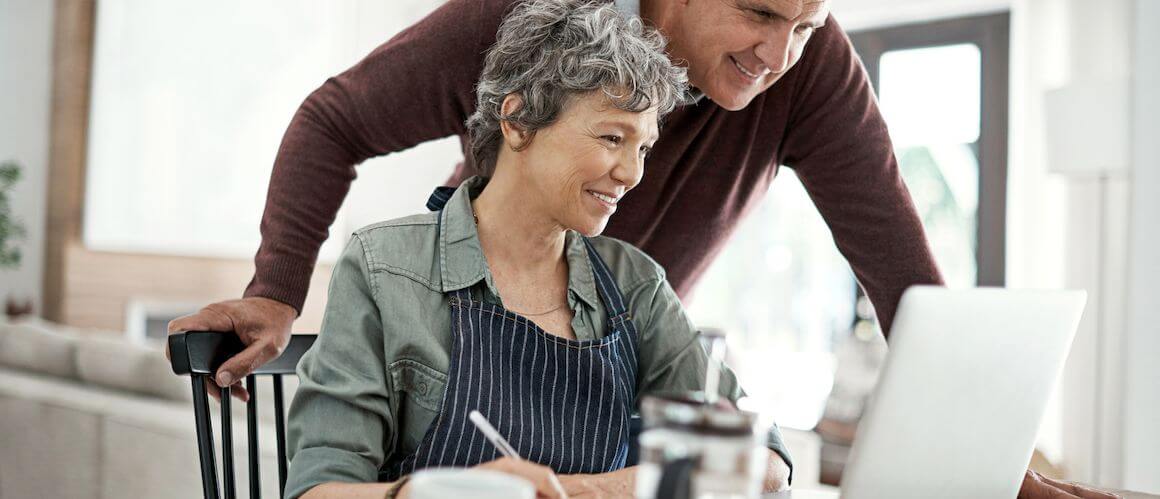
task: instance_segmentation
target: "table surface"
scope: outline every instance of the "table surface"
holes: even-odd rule
[[[768,499],[836,499],[840,496],[837,491],[809,489],[800,489],[762,495],[762,497]]]
[[[834,490],[801,489],[762,495],[763,499],[837,499],[839,496],[839,492]],[[1125,499],[1158,499],[1160,496],[1156,495],[1130,491],[1106,489],[1101,489],[1121,496]]]

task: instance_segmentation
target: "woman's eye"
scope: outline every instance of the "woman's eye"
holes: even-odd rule
[[[647,157],[651,152],[652,148],[647,146],[642,146],[640,150],[641,157],[642,156]]]
[[[622,139],[620,136],[612,135],[605,135],[601,137],[601,138],[613,144],[620,144],[620,143]]]

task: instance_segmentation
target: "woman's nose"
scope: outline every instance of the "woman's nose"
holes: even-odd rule
[[[614,180],[630,189],[639,183],[643,175],[644,167],[644,155],[640,154],[632,155],[626,155],[612,171],[611,175]]]

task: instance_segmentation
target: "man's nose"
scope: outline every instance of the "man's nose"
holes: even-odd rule
[[[755,54],[768,69],[775,74],[783,72],[788,69],[793,38],[793,27],[779,28],[773,31],[768,38],[764,39],[754,50]]]

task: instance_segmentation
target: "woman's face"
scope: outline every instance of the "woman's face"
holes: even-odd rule
[[[536,203],[557,225],[591,236],[600,234],[615,211],[619,200],[641,180],[645,158],[658,136],[658,117],[656,109],[634,112],[617,109],[600,90],[576,97],[564,109],[555,123],[538,131],[526,148],[518,152],[523,176],[528,185],[529,201]]]

